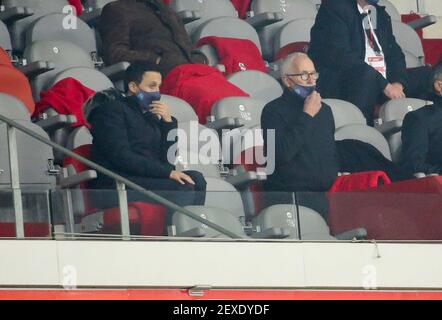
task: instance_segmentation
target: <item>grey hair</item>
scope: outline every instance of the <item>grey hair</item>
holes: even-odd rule
[[[294,60],[299,57],[307,57],[308,59],[308,55],[304,53],[300,52],[296,52],[288,55],[282,62],[280,70],[280,77],[283,78],[286,74],[291,73],[291,70],[293,63]]]
[[[439,62],[434,68],[433,75],[433,79],[432,77],[433,82],[437,80],[438,80],[442,81],[442,62]]]

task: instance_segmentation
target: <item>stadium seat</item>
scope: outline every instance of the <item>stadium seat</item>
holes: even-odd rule
[[[418,109],[427,105],[432,104],[431,102],[418,99],[408,98],[403,99],[397,99],[389,101],[382,106],[379,114],[380,118],[376,121],[375,128],[379,130],[386,138],[389,144],[393,161],[397,162],[400,161],[401,151],[401,131],[403,119],[407,113]]]
[[[245,92],[251,96],[252,98],[269,102],[274,100],[282,95],[283,91],[281,86],[277,80],[271,76],[265,73],[253,70],[248,70],[239,72],[229,75],[227,78],[228,81],[238,87]]]
[[[238,18],[238,14],[235,8],[229,0],[206,0],[202,1],[198,0],[172,0],[170,4],[171,8],[179,14],[185,24],[186,29],[189,35],[194,39],[193,34],[198,30],[200,26],[213,19],[219,17],[229,17]]]
[[[260,39],[264,58],[269,61],[274,57],[276,53],[274,50],[274,40],[279,29],[292,20],[308,18],[315,18],[317,11],[316,6],[308,0],[291,0],[279,1],[257,0],[253,0],[251,7],[251,12],[255,15],[260,15],[266,13],[278,13],[283,16],[281,21],[268,25],[258,29]]]
[[[423,66],[425,65],[425,56],[421,41],[417,33],[409,26],[401,22],[392,20],[393,33],[397,42],[402,49],[405,55],[407,68],[411,68]]]
[[[313,26],[315,22],[315,18],[302,18],[291,21],[283,26],[276,32],[274,40],[274,45],[273,52],[275,52],[274,60],[277,61],[276,57],[280,54],[280,50],[289,45],[299,43],[310,43],[310,31]]]
[[[437,17],[433,15],[429,15],[425,16],[420,18],[420,19],[407,23],[409,26],[415,30],[421,29],[425,27],[429,26],[437,22]],[[387,12],[393,21],[397,21],[401,22],[403,20],[401,15],[397,8],[395,7],[393,3],[388,0],[380,0],[378,5],[385,6]]]
[[[350,124],[337,129],[335,133],[335,140],[337,141],[349,139],[354,140],[358,140],[370,144],[376,148],[385,156],[388,160],[392,160],[391,151],[390,151],[388,143],[382,134],[377,130],[373,128],[366,125],[358,124]]]
[[[7,16],[7,23],[9,27],[12,43],[13,50],[19,53],[23,52],[25,48],[25,39],[27,30],[32,23],[41,17],[51,13],[71,13],[69,3],[67,0],[48,0],[44,1],[38,0],[4,0],[3,4],[6,10],[0,14],[0,17],[4,22]],[[69,11],[65,9],[69,7]]]
[[[323,99],[322,101],[330,107],[332,111],[335,123],[335,130],[346,125],[353,124],[357,124],[366,125],[367,123],[365,118],[359,108],[349,102],[343,100],[335,99]]]
[[[83,49],[91,55],[91,58],[97,66],[102,66],[102,60],[98,58],[97,48],[94,30],[91,29],[85,22],[80,19],[77,19],[75,28],[65,28],[63,25],[66,15],[59,13],[52,13],[39,18],[30,25],[26,33],[26,47],[36,41],[55,40],[67,41],[72,43]]]
[[[1,21],[0,22],[0,48],[1,48],[6,51],[7,54],[11,57],[12,57],[12,48],[11,41],[10,37],[9,32],[6,25]]]
[[[87,191],[87,182],[97,177],[96,172],[88,168],[80,162],[72,158],[66,158],[65,163],[64,178],[60,180],[60,187],[72,189],[76,188],[76,190],[72,190],[72,202],[73,208],[69,213],[73,219],[79,221],[74,227],[75,233],[103,233],[118,234],[120,231],[120,213],[119,208],[94,208],[90,197],[101,191]],[[142,202],[134,202],[128,204],[129,222],[131,231],[131,235],[156,236],[162,236],[164,232],[166,209],[160,205]],[[91,145],[84,145],[74,150],[74,152],[89,159],[91,155]],[[110,195],[111,191],[107,190],[106,192]]]

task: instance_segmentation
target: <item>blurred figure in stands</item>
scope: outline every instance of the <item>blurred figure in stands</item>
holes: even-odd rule
[[[311,41],[309,53],[321,74],[321,79],[319,83],[323,97],[344,99],[358,106],[366,118],[369,125],[373,125],[375,106],[383,102],[387,99],[394,99],[406,97],[425,98],[426,86],[430,78],[431,72],[431,67],[422,67],[407,70],[404,55],[393,35],[390,15],[385,12],[385,7],[377,5],[378,0],[325,0],[322,4],[311,32]]]
[[[266,105],[262,113],[261,120],[262,130],[274,129],[275,133],[275,155],[267,154],[267,157],[274,157],[275,172],[269,176],[264,186],[267,191],[273,191],[286,192],[290,199],[275,199],[274,202],[281,202],[291,201],[291,192],[327,192],[332,185],[338,174],[338,165],[337,152],[334,137],[335,128],[333,116],[330,107],[322,102],[321,96],[316,90],[316,83],[319,76],[313,63],[305,53],[295,53],[286,57],[281,68],[281,76],[285,89],[282,96]],[[327,211],[327,203],[325,197],[313,194],[309,196],[305,195],[300,200],[302,204],[312,208],[323,214]],[[265,143],[267,151],[267,134],[264,134]]]
[[[146,62],[134,62],[126,71],[127,96],[120,99],[115,99],[93,109],[88,116],[88,120],[92,126],[93,144],[92,154],[93,160],[104,167],[121,175],[148,190],[152,190],[161,195],[182,206],[191,205],[204,205],[205,197],[206,182],[201,173],[195,171],[177,172],[172,163],[175,159],[168,159],[168,152],[177,140],[169,141],[168,136],[177,126],[177,121],[171,114],[168,106],[160,101],[161,96],[159,90],[162,78],[157,65]],[[115,189],[115,181],[104,175],[98,173],[98,178],[92,181],[91,187],[95,189]],[[142,195],[134,192],[128,192],[128,198],[130,202],[142,201],[151,202]],[[117,205],[108,198],[98,200],[101,206],[111,207]]]
[[[193,63],[206,63],[205,55],[192,51],[192,43],[178,15],[161,0],[120,0],[109,3],[104,7],[100,18],[99,31],[102,38],[104,59],[106,63],[112,64],[124,61],[130,62],[137,61],[147,61],[158,65],[163,77],[177,65]]]
[[[431,83],[432,98],[430,98],[434,103],[434,105],[426,106],[415,111],[409,112],[405,117],[402,129],[402,165],[405,171],[409,173],[442,174],[442,62],[435,67]]]

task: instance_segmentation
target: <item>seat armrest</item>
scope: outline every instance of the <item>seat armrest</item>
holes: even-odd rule
[[[435,24],[437,21],[437,17],[433,15],[429,15],[421,18],[407,23],[409,26],[415,30],[422,29],[428,26]]]
[[[334,236],[339,240],[354,240],[352,239],[360,240],[364,240],[367,236],[367,230],[364,228],[356,228],[358,229],[353,229],[343,233]]]
[[[33,78],[41,74],[49,71],[55,69],[55,64],[51,62],[45,61],[35,61],[35,62],[21,66],[17,68],[29,78]]]
[[[201,13],[197,11],[186,10],[178,12],[178,15],[184,24],[185,24],[201,19]]]
[[[126,69],[130,66],[130,62],[121,62],[105,67],[99,70],[114,82],[116,81],[123,80],[125,76]]]
[[[60,179],[58,183],[61,189],[62,188],[69,188],[78,186],[79,184],[93,180],[97,178],[97,172],[94,170],[88,170],[77,174],[66,177],[60,178]]]
[[[0,12],[0,20],[4,22],[6,24],[10,24],[16,21],[30,16],[34,14],[34,12],[32,9],[25,7],[12,7],[14,8],[9,8],[5,10]]]
[[[206,127],[207,127],[214,130],[229,129],[233,129],[238,128],[244,126],[244,120],[239,118],[225,117],[220,119],[209,122],[206,123]]]
[[[57,116],[48,117],[48,118],[37,121],[36,124],[38,125],[46,131],[48,132],[67,127],[69,127],[73,124],[77,122],[77,118],[75,116],[71,115],[55,115]]]
[[[401,131],[402,126],[403,122],[402,120],[394,120],[386,122],[379,124],[374,127],[379,131],[385,136],[389,136],[400,131]]]
[[[251,16],[246,19],[246,21],[256,29],[259,29],[272,24],[283,20],[283,14],[280,12],[265,12],[260,14]]]
[[[177,234],[176,236],[179,237],[193,237],[198,238],[205,237],[206,235],[206,233],[204,229],[200,227],[196,227],[196,228],[191,229],[182,233]]]
[[[288,229],[282,228],[272,227],[260,232],[256,232],[251,235],[252,238],[257,239],[282,239],[286,238],[290,236],[290,233]]]
[[[230,176],[225,178],[225,180],[234,186],[238,189],[245,189],[253,183],[257,182],[258,181],[263,181],[267,179],[267,175],[263,172],[248,171],[246,172],[242,172],[236,175]]]

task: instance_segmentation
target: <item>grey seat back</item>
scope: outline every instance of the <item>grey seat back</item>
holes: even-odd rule
[[[6,52],[10,53],[12,50],[11,40],[7,26],[1,21],[0,22],[0,48],[4,49]]]
[[[256,15],[267,12],[280,12],[283,16],[283,20],[279,22],[263,27],[259,32],[259,35],[262,47],[264,59],[271,60],[274,56],[274,41],[276,34],[281,27],[293,20],[305,18],[315,18],[317,13],[316,6],[308,0],[280,0],[276,1],[262,0],[253,0],[251,7],[251,11]]]
[[[237,217],[227,210],[222,208],[217,208],[206,206],[189,206],[184,207],[202,218],[217,224],[228,230],[244,237],[246,237],[241,224]],[[172,222],[176,229],[177,236],[196,228],[203,230],[206,238],[228,238],[228,237],[203,224],[180,213],[176,212],[173,216]]]
[[[262,211],[252,222],[255,227],[259,226],[262,232],[263,231],[270,228],[283,228],[289,231],[291,239],[299,239],[298,232],[298,216],[295,205],[288,204],[272,205]],[[337,240],[332,236],[330,234],[330,230],[327,224],[320,214],[310,208],[299,206],[299,225],[301,233],[301,240]]]
[[[198,122],[198,117],[195,112],[193,108],[185,101],[179,98],[173,96],[167,95],[161,95],[161,101],[168,105],[170,109],[172,115],[176,118],[178,122],[187,122],[194,121]]]
[[[259,71],[251,70],[239,72],[229,75],[227,78],[229,82],[235,85],[248,94],[252,98],[269,102],[276,99],[282,95],[283,91],[282,87],[276,79],[265,73]]]
[[[40,92],[48,89],[52,83],[52,80],[61,72],[73,67],[81,67],[94,68],[94,64],[91,59],[88,53],[81,48],[71,43],[63,41],[38,41],[31,44],[25,51],[24,56],[27,60],[29,64],[36,61],[47,61],[55,63],[55,69],[39,75],[32,80],[32,84],[34,99],[38,100]]]
[[[49,161],[54,159],[52,148],[42,143],[18,130],[16,132],[19,172],[20,184],[29,187],[39,187],[49,189],[55,186],[55,177],[48,174],[48,168]],[[7,138],[7,128],[5,123],[0,123],[0,169],[4,170],[0,177],[0,188],[11,188],[9,160],[9,154]],[[38,126],[32,123],[28,120],[16,120],[16,122],[38,134],[48,139],[46,132]]]
[[[280,49],[289,44],[297,42],[310,42],[310,31],[313,26],[315,22],[315,19],[311,17],[306,18],[298,19],[290,21],[279,29],[276,34],[274,40],[274,48],[273,52],[276,54]]]
[[[207,157],[202,154],[192,151],[179,149],[177,152],[175,168],[179,171],[187,171],[192,170],[200,172],[204,177],[209,178],[220,178],[220,167],[223,163],[218,161],[220,159],[211,159]]]
[[[206,199],[205,206],[207,206],[226,209],[236,217],[241,220],[245,218],[244,204],[242,200],[241,195],[235,187],[226,181],[220,178],[206,177],[207,187]]]
[[[260,125],[261,115],[262,111],[266,104],[265,101],[244,97],[229,97],[219,100],[212,106],[211,113],[215,118],[217,120],[228,117],[242,119],[244,126],[249,128]]]
[[[184,11],[193,11],[197,13],[201,18],[192,22],[186,24],[185,27],[189,35],[193,36],[193,34],[201,25],[210,20],[219,17],[233,17],[237,18],[238,14],[235,8],[229,0],[172,0],[170,4],[171,8],[178,13]]]
[[[26,107],[21,101],[16,98],[6,94],[0,92],[0,114],[8,118],[13,120],[17,120],[30,121],[30,116],[29,111]]]
[[[114,84],[112,82],[108,77],[98,70],[87,67],[73,67],[62,71],[54,77],[50,83],[50,86],[54,85],[57,82],[66,78],[73,78],[79,81],[83,85],[94,91],[100,91],[105,90],[110,88],[114,88]]]
[[[382,122],[383,123],[396,120],[402,122],[408,112],[411,112],[433,103],[431,102],[418,99],[408,98],[403,99],[397,99],[389,101],[381,107],[379,115]],[[391,152],[393,161],[397,162],[400,161],[401,155],[402,145],[401,132],[397,132],[388,136],[387,139]]]
[[[330,107],[332,111],[334,119],[335,125],[335,130],[343,126],[351,124],[357,124],[366,125],[367,123],[365,118],[359,108],[353,104],[349,102],[343,100],[335,99],[323,99],[322,101]]]
[[[23,52],[25,48],[25,44],[26,32],[32,22],[45,15],[52,13],[63,13],[64,8],[68,8],[69,4],[67,0],[3,0],[3,4],[7,10],[9,8],[20,7],[24,7],[30,9],[34,14],[30,16],[16,21],[10,26],[10,31],[12,43],[13,48],[19,52]]]
[[[388,0],[380,0],[379,3],[380,6],[384,6],[386,8],[386,12],[390,15],[391,19],[395,21],[401,21],[401,15],[400,13],[393,3]]]
[[[192,38],[195,43],[200,39],[205,37],[212,36],[240,39],[247,39],[252,41],[261,53],[261,46],[260,41],[258,35],[256,31],[251,25],[244,21],[238,18],[230,17],[218,17],[205,22],[193,33]]]
[[[64,22],[67,16],[58,12],[41,17],[33,22],[29,27],[26,33],[26,45],[30,45],[32,42],[50,40],[60,40],[73,43],[82,48],[90,54],[97,52],[97,49],[94,31],[83,21],[80,19],[76,19],[76,28],[64,28]]]
[[[88,145],[92,144],[93,140],[93,138],[88,128],[84,126],[80,126],[82,127],[75,128],[70,134],[67,141],[66,147],[71,150],[73,150],[79,147],[84,145]]]
[[[420,39],[416,31],[406,24],[399,21],[392,20],[393,33],[395,37],[398,44],[406,56],[407,67],[410,68],[425,65],[425,56],[422,44]]]
[[[370,144],[380,151],[386,159],[392,160],[391,151],[390,151],[388,143],[382,134],[377,130],[371,127],[365,125],[357,124],[350,124],[342,127],[336,130],[335,135],[335,140],[339,141],[347,139],[358,140]]]

